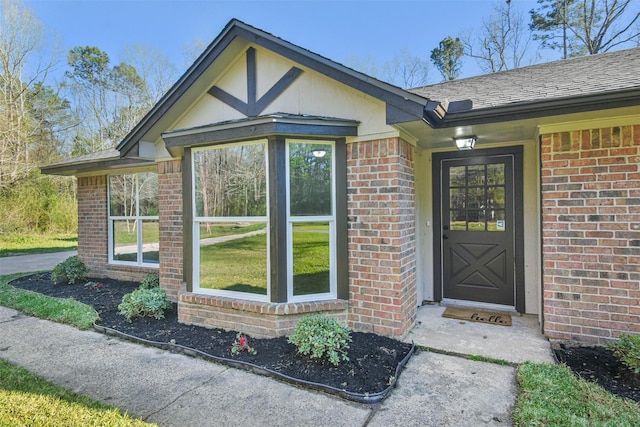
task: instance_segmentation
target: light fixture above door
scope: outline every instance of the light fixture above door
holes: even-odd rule
[[[473,150],[474,146],[476,142],[477,138],[476,136],[466,136],[464,137],[457,137],[453,138],[456,144],[457,149],[460,150]]]

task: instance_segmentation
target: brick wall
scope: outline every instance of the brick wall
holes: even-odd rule
[[[623,332],[640,334],[640,125],[596,129],[589,129],[542,135],[542,177],[544,284],[544,307],[545,333],[549,338],[601,344],[611,341]]]
[[[157,272],[157,269],[146,267],[115,265],[108,265],[108,215],[107,192],[107,176],[78,177],[78,257],[90,268],[90,277],[109,277],[115,279],[129,281],[141,281],[147,274]]]
[[[350,308],[349,325],[354,329],[374,332],[385,335],[398,336],[405,334],[415,321],[417,302],[416,275],[414,168],[414,154],[412,145],[397,138],[349,144],[347,153],[348,181],[348,228]]]
[[[93,275],[97,277],[103,277],[107,276],[108,246],[107,199],[107,176],[93,176],[91,177],[79,177],[77,181],[78,217],[78,256],[88,267]]]
[[[305,314],[322,314],[336,319],[343,323],[347,322],[347,312],[348,302],[343,300],[334,300],[298,303],[274,303],[243,300],[185,292],[179,295],[179,321],[183,323],[232,330],[238,330],[256,337],[275,337],[292,334],[297,323]]]
[[[159,243],[160,281],[160,286],[167,291],[169,298],[176,302],[178,298],[178,294],[183,287],[183,203],[182,169],[180,160],[165,161],[158,164],[159,227],[160,239]]]

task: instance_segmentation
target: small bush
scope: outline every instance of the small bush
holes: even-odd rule
[[[342,361],[349,361],[346,351],[349,347],[351,340],[350,330],[336,320],[332,318],[320,315],[310,315],[302,318],[296,326],[293,334],[289,337],[288,341],[296,346],[299,353],[310,356],[313,359],[322,359],[327,360],[336,367]]]
[[[640,335],[621,334],[617,341],[608,345],[608,347],[612,349],[617,358],[628,368],[637,374],[640,374]]]
[[[164,310],[171,307],[171,302],[167,300],[166,292],[160,288],[154,288],[150,289],[138,289],[123,296],[122,302],[118,307],[119,313],[125,316],[126,320],[130,322],[133,318],[140,317],[153,317],[157,319],[164,318]]]
[[[143,280],[142,281],[140,287],[142,289],[147,289],[158,288],[159,286],[159,275],[155,273],[151,274],[147,274]]]
[[[74,284],[85,279],[89,271],[85,264],[77,256],[73,256],[56,265],[52,270],[51,279],[54,283],[66,282],[69,284]]]

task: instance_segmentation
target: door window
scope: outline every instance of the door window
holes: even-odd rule
[[[501,163],[491,164],[452,166],[449,170],[449,197],[450,229],[461,231],[483,231],[502,232],[506,230],[505,191],[505,165]]]

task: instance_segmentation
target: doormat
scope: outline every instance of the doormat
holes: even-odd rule
[[[442,315],[444,317],[457,319],[474,322],[478,322],[492,324],[507,326],[512,326],[512,320],[509,314],[462,308],[447,307]]]

